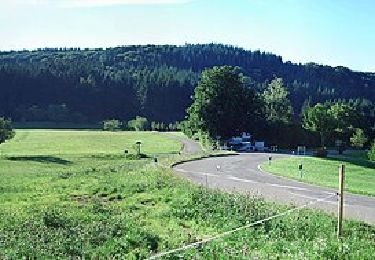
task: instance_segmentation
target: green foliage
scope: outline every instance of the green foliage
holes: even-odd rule
[[[12,130],[11,120],[0,117],[0,144],[14,137],[15,133],[13,129]]]
[[[192,105],[187,109],[188,117],[188,126],[194,132],[199,132],[206,133],[211,137],[218,135],[226,137],[245,131],[252,130],[260,116],[260,107],[259,102],[253,90],[249,88],[245,85],[245,79],[243,75],[239,73],[238,68],[227,66],[223,66],[205,70],[202,74],[201,79],[196,87]]]
[[[313,107],[309,108],[304,115],[303,122],[303,127],[308,130],[315,132],[319,132],[321,139],[321,145],[323,148],[325,144],[325,140],[328,134],[334,131],[336,125],[334,119],[330,113],[329,114],[329,109],[325,106],[319,103]]]
[[[343,103],[334,102],[334,103],[318,104],[313,107],[310,107],[305,113],[303,119],[303,127],[308,130],[320,133],[321,139],[321,145],[325,146],[327,137],[332,136],[333,133],[343,134],[347,134],[360,124],[361,120],[365,120],[355,108]]]
[[[369,159],[370,160],[374,162],[375,162],[375,140],[374,140],[369,151],[368,150],[368,155],[367,155]]]
[[[130,130],[140,131],[144,131],[147,130],[148,126],[148,122],[147,118],[138,116],[135,119],[128,121],[127,125]]]
[[[357,128],[355,132],[350,139],[350,144],[351,142],[352,146],[361,148],[365,145],[367,141],[367,137],[365,135],[363,130],[359,128]]]
[[[113,119],[111,120],[107,120],[103,121],[103,130],[106,131],[114,131],[119,130],[121,126],[121,122],[118,120]]]
[[[268,87],[262,94],[262,98],[264,105],[266,120],[271,123],[290,123],[292,119],[293,113],[293,109],[290,101],[288,97],[289,93],[287,89],[283,85],[283,80],[280,78],[274,78],[268,86]]]
[[[20,116],[22,121],[35,122],[53,122],[57,123],[62,122],[75,122],[79,123],[86,122],[87,118],[78,112],[74,112],[65,104],[51,104],[46,107],[40,107],[36,105],[33,105],[27,108],[19,107],[16,112]]]

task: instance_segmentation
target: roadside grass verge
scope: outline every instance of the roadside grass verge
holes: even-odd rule
[[[345,164],[346,168],[345,185],[345,189],[353,193],[375,196],[375,169],[375,164],[367,160],[354,158],[328,158],[324,159],[313,157],[301,157],[297,156],[291,158],[274,160],[270,166],[267,161],[261,165],[262,169],[268,172],[304,182],[310,183],[325,187],[334,188],[338,188],[338,166],[341,164]],[[298,167],[301,163],[303,166],[303,176],[301,179]]]
[[[65,148],[60,154],[44,143],[35,145],[44,147],[44,156],[59,157],[60,159],[9,160],[9,156],[19,155],[37,157],[33,146],[29,146],[30,156],[11,141],[4,150],[0,163],[7,166],[0,169],[0,259],[38,258],[107,258],[144,259],[158,253],[194,242],[282,212],[294,206],[281,206],[251,195],[230,194],[208,189],[191,183],[175,175],[169,167],[173,163],[194,158],[192,156],[178,155],[179,144],[162,137],[163,147],[148,148],[152,154],[159,154],[159,162],[155,163],[151,158],[139,160],[125,160],[124,155],[109,145],[106,153],[95,153],[95,147],[104,147],[97,135],[89,135],[91,139],[81,136],[86,142],[78,142],[75,151],[65,144],[60,145]],[[166,257],[163,259],[230,259],[234,258],[287,259],[313,259],[317,258],[340,259],[370,259],[374,256],[375,238],[375,227],[359,222],[345,221],[343,239],[338,241],[335,234],[336,217],[318,211],[305,209],[267,222],[199,247]],[[31,131],[23,140],[30,144],[40,134]],[[153,140],[155,133],[141,133],[144,140]],[[81,144],[92,146],[91,155],[86,147],[77,147]],[[127,138],[132,140],[139,139],[138,132]],[[40,141],[59,145],[57,140]],[[53,139],[52,134],[47,132],[47,136]],[[69,137],[73,133],[65,132]],[[61,138],[65,141],[70,138]]]

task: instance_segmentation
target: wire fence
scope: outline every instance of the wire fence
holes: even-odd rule
[[[190,244],[185,245],[185,246],[167,251],[151,256],[148,260],[158,259],[163,257],[190,249],[195,248],[199,246],[210,242],[230,235],[239,231],[253,227],[257,225],[262,224],[270,220],[278,218],[284,216],[293,212],[298,211],[314,204],[325,201],[338,195],[336,194],[331,194],[323,198],[314,200],[302,205],[277,214],[257,221],[251,223],[222,233]]]

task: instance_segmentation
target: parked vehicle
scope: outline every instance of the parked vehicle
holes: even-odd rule
[[[265,142],[255,141],[257,142],[252,142],[252,136],[248,133],[243,132],[241,136],[233,137],[228,140],[226,148],[227,146],[229,149],[241,152],[246,152],[259,151],[263,152],[268,150],[268,147],[265,146]]]

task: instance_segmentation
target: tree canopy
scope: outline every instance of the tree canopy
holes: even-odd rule
[[[329,103],[323,104],[319,103],[314,106],[306,110],[303,119],[303,126],[305,129],[319,133],[321,138],[321,144],[323,147],[326,143],[326,138],[334,133],[336,133],[342,136],[354,131],[361,123],[364,117],[354,108],[344,103],[335,103],[331,104]]]
[[[207,133],[211,137],[221,136],[226,137],[245,131],[253,130],[260,117],[260,103],[253,89],[249,88],[245,83],[245,78],[236,67],[226,66],[216,67],[211,69],[207,69],[203,72],[200,80],[195,90],[193,98],[193,104],[187,109],[188,117],[188,121],[190,126],[193,131],[199,131]]]
[[[293,109],[290,101],[288,97],[289,93],[287,89],[283,85],[283,81],[281,78],[277,78],[273,80],[264,91],[262,95],[262,98],[264,102],[265,116],[267,121],[271,123],[290,123],[292,119],[293,113]]]

